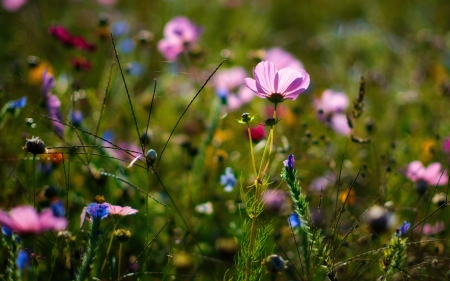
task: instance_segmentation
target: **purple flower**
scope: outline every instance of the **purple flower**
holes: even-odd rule
[[[120,22],[115,22],[111,27],[111,31],[114,36],[117,37],[119,36],[128,34],[130,30],[130,25],[125,21],[118,21]]]
[[[445,137],[447,138],[444,138],[442,145],[442,151],[447,154],[450,154],[450,137]]]
[[[174,60],[183,52],[188,50],[197,42],[198,38],[202,32],[202,28],[197,26],[185,17],[181,16],[174,18],[165,25],[164,32],[164,38],[158,42],[158,50],[169,60]]]
[[[53,75],[46,70],[44,70],[42,77],[42,93],[45,100],[46,107],[50,118],[60,121],[62,121],[62,115],[60,111],[61,103],[58,97],[50,93],[54,85],[54,79]],[[64,125],[56,121],[52,121],[55,130],[58,134],[62,136],[64,131]]]
[[[270,101],[276,104],[285,100],[286,99],[294,100],[309,87],[310,79],[308,74],[304,69],[296,70],[292,68],[284,68],[278,71],[274,64],[268,61],[262,61],[254,69],[254,79],[250,78],[246,78],[244,82],[249,89],[256,93],[256,95],[262,98],[266,98]]]
[[[395,236],[401,238],[399,237],[403,237],[409,229],[411,225],[411,224],[406,221],[404,221],[403,225],[399,226],[396,230],[395,232]]]
[[[297,70],[301,70],[304,69],[303,64],[298,60],[291,54],[283,49],[278,47],[274,47],[266,51],[263,60],[265,61],[269,61],[275,64],[276,69],[281,69],[289,67]]]
[[[128,39],[121,40],[118,45],[118,47],[119,51],[125,54],[131,53],[135,48],[135,44],[133,40],[128,38]]]
[[[220,176],[220,182],[224,187],[225,192],[231,192],[234,188],[235,187],[237,182],[236,178],[233,173],[231,168],[229,167],[227,167],[224,174]]]
[[[295,161],[294,156],[295,155],[291,154],[289,155],[287,160],[283,161],[284,167],[285,165],[286,170],[291,171],[295,170],[294,169],[294,165]]]
[[[70,115],[71,117],[71,122],[74,126],[79,127],[81,124],[83,120],[83,115],[81,111],[77,110],[73,111],[72,111]]]
[[[284,192],[280,190],[277,190],[269,189],[263,193],[262,196],[262,202],[264,203],[264,207],[269,210],[275,213],[279,213],[282,210],[286,200],[286,196]]]
[[[427,224],[426,223],[423,227],[423,234],[427,236],[438,234],[438,233],[443,231],[445,228],[444,222],[440,221],[442,222],[437,221],[435,225]],[[418,228],[417,228],[414,230],[418,233],[420,233],[422,229]]]
[[[83,224],[86,217],[86,213],[90,215],[91,219],[95,220],[99,220],[103,219],[107,217],[109,213],[108,214],[110,204],[108,203],[104,203],[100,204],[96,203],[90,203],[87,207],[83,208],[83,210],[80,216],[80,226],[81,228]]]
[[[325,190],[330,184],[332,184],[336,181],[336,177],[334,173],[330,171],[329,171],[324,174],[324,175],[313,180],[310,185],[310,188],[315,191],[320,192],[321,190]]]
[[[441,171],[442,169],[441,164],[436,162],[430,164],[426,169],[420,161],[413,161],[408,165],[406,175],[407,178],[416,183],[416,186],[419,193],[423,193],[427,190],[428,186],[437,186],[437,185],[441,186],[447,184],[448,180],[447,170]]]
[[[289,217],[288,220],[288,222],[292,228],[301,227],[301,222],[299,217],[297,213],[296,212],[292,212]]]
[[[61,200],[56,200],[58,201],[54,202],[50,205],[50,209],[52,210],[54,216],[57,217],[64,218],[65,216],[65,211],[64,206]]]
[[[346,115],[344,113],[349,104],[348,98],[345,94],[340,92],[336,92],[332,90],[325,90],[322,95],[320,99],[315,99],[313,104],[317,112],[317,118],[322,122],[326,124],[339,134],[345,135],[349,135],[351,132],[351,128],[349,127]]]
[[[15,12],[17,11],[29,1],[27,0],[2,0],[2,7],[9,12]]]

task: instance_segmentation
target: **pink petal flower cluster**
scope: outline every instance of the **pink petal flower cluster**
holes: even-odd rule
[[[313,103],[314,108],[317,110],[317,118],[338,133],[344,135],[349,135],[351,132],[351,128],[349,127],[346,115],[344,113],[349,104],[349,99],[344,93],[340,92],[336,92],[327,88],[323,93],[320,99],[315,99]]]
[[[290,53],[281,48],[277,47],[275,47],[270,49],[265,52],[263,60],[265,61],[269,61],[275,64],[276,69],[281,69],[289,67],[297,70],[301,70],[305,68],[304,67],[302,63],[298,60]]]
[[[54,216],[54,215],[51,209],[47,209],[39,213],[31,206],[24,205],[26,206],[19,206],[12,209],[8,213],[4,212],[0,212],[0,222],[3,226],[7,227],[19,235],[37,235],[49,230],[58,231],[65,229],[68,223],[67,219]]]
[[[117,217],[121,217],[135,214],[139,211],[128,206],[122,207],[123,206],[113,205],[109,204],[108,208],[108,212],[110,216]]]
[[[270,101],[276,104],[281,102],[287,99],[294,100],[303,92],[307,89],[310,83],[310,79],[308,73],[303,69],[297,70],[289,67],[277,70],[274,63],[267,61],[262,61],[254,68],[254,79],[250,78],[246,78],[244,82],[248,88],[261,98],[266,98]]]
[[[445,228],[444,222],[439,222],[438,220],[435,225],[427,224],[426,223],[423,227],[423,231],[422,231],[424,235],[428,236],[437,234],[443,231]],[[421,232],[421,228],[420,227],[416,227],[418,228],[415,228],[415,232],[419,233]]]
[[[426,186],[441,186],[447,184],[448,180],[448,175],[447,170],[442,171],[442,167],[440,163],[437,162],[431,163],[426,169],[420,161],[413,161],[408,165],[406,173],[406,177],[412,181],[418,184],[424,184],[426,188]]]
[[[163,56],[169,60],[175,60],[179,55],[185,51],[189,50],[197,41],[202,32],[202,28],[201,28],[193,23],[187,18],[182,16],[179,16],[174,18],[165,25],[164,32],[164,38],[158,42],[158,49],[163,55]]]
[[[48,30],[49,34],[51,35],[66,45],[70,47],[74,47],[83,50],[91,52],[96,50],[96,45],[90,43],[86,41],[83,37],[77,36],[72,36],[68,30],[64,27],[60,26],[50,26]]]
[[[241,67],[238,66],[218,71],[214,77],[212,82],[215,89],[220,98],[226,99],[227,105],[230,110],[235,110],[239,108],[243,105],[251,101],[254,96],[253,92],[249,89],[242,83],[247,75],[246,71]],[[237,94],[232,92],[237,90]]]

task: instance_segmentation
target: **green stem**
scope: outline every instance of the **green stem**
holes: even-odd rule
[[[119,254],[118,269],[118,281],[120,281],[121,277],[121,272],[120,274],[121,268],[122,253],[122,249],[123,243],[120,243],[119,250]]]
[[[36,209],[37,209],[36,198],[36,183],[35,166],[35,162],[36,156],[34,153],[33,158],[33,165],[32,169],[33,177],[33,204],[35,208]]]
[[[114,236],[114,232],[116,228],[116,223],[114,223],[113,229],[111,233],[111,236],[107,251],[106,255],[101,268],[99,276],[101,276],[102,273],[106,265],[107,260],[109,255],[112,243],[113,238]]]
[[[146,210],[145,212],[146,228],[146,232],[145,245],[148,245],[149,235],[150,228],[149,221],[148,211],[149,205],[149,197],[150,179],[150,166],[148,166],[147,169],[147,185],[146,202],[145,206]],[[144,258],[143,271],[145,272],[147,264],[147,249],[145,252]]]
[[[247,122],[247,127],[249,142],[251,153],[253,169],[254,169],[255,177],[259,176],[258,175],[256,170],[255,157],[254,159],[253,145],[251,135],[250,128]]]

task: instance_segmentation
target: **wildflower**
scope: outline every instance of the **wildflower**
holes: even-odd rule
[[[116,217],[121,217],[135,214],[139,211],[128,206],[122,207],[121,206],[108,204],[108,212],[109,216]]]
[[[59,218],[65,217],[65,210],[63,204],[61,200],[57,200],[50,205],[50,209],[52,210],[54,216],[57,217],[61,217]]]
[[[317,118],[338,133],[344,135],[349,135],[352,129],[349,127],[346,115],[344,113],[349,104],[348,98],[345,94],[340,92],[336,92],[332,90],[325,90],[322,95],[320,99],[315,99],[313,104],[317,112]]]
[[[42,74],[42,92],[45,102],[46,107],[50,118],[53,118],[52,123],[55,130],[58,134],[62,136],[64,131],[64,125],[61,123],[62,119],[62,115],[60,111],[61,103],[58,97],[50,93],[54,85],[54,78],[52,74],[48,71],[44,70]]]
[[[258,126],[250,128],[250,136],[252,141],[254,142],[258,142],[265,138],[265,133],[264,126],[262,125],[258,125]],[[246,131],[247,135],[248,137],[248,133]]]
[[[26,139],[26,142],[24,147],[22,148],[27,152],[31,153],[34,155],[40,154],[47,153],[47,149],[45,143],[38,137],[34,137],[34,136],[30,139]]]
[[[287,171],[291,171],[291,173],[294,169],[294,167],[295,161],[293,153],[292,155],[291,153],[288,157],[288,159],[283,161],[283,163]]]
[[[423,231],[419,228],[415,228],[415,231],[419,233],[422,231],[423,233],[424,235],[429,236],[437,234],[443,231],[445,228],[444,222],[440,221],[442,222],[437,221],[434,225],[429,224],[425,224],[423,227]]]
[[[439,206],[445,205],[447,202],[447,197],[448,197],[446,193],[441,192],[433,196],[432,201],[435,204]]]
[[[86,217],[86,213],[88,213],[93,220],[101,220],[107,217],[108,215],[109,204],[107,203],[90,203],[87,207],[83,208],[83,210],[80,216],[80,226],[81,228],[83,224]]]
[[[265,51],[263,58],[264,61],[269,61],[275,64],[276,69],[281,69],[289,67],[295,69],[299,70],[304,69],[303,64],[298,60],[290,53],[281,48],[277,47],[275,47]]]
[[[450,154],[450,137],[447,137],[443,139],[442,146],[442,151],[447,154]]]
[[[441,168],[442,170],[441,164],[436,162],[430,164],[426,169],[420,161],[413,161],[408,165],[406,175],[407,178],[416,183],[416,190],[421,194],[425,193],[425,192],[429,186],[441,186],[447,184],[448,178],[447,172],[445,169],[442,173]]]
[[[325,189],[336,181],[336,177],[334,173],[330,171],[327,172],[322,175],[322,176],[315,179],[311,182],[310,187],[311,189],[316,191],[319,192],[322,190],[326,190]]]
[[[165,25],[164,32],[164,38],[158,42],[158,50],[169,60],[174,60],[183,52],[191,49],[197,41],[202,32],[202,28],[197,26],[184,16],[180,16],[174,18]]]
[[[20,250],[18,254],[16,260],[16,264],[18,268],[18,269],[22,271],[28,267],[30,263],[30,259],[29,254],[26,250]]]
[[[7,110],[12,113],[15,113],[16,111],[25,107],[27,101],[27,97],[25,96],[17,100],[13,101],[9,101],[7,104]]]
[[[129,75],[134,76],[139,76],[143,74],[145,70],[143,65],[138,62],[129,62],[126,67],[126,71]]]
[[[301,227],[301,221],[297,213],[296,212],[292,212],[289,217],[288,220],[288,222],[292,228]]]
[[[83,115],[81,111],[77,110],[70,112],[71,121],[72,125],[74,125],[76,127],[80,127],[81,124],[83,120]]]
[[[128,39],[121,40],[118,44],[118,47],[119,51],[125,54],[131,53],[135,48],[135,44],[133,40],[128,38]]]
[[[177,271],[186,272],[192,269],[193,263],[193,261],[190,255],[186,253],[182,252],[178,252],[177,254],[173,255],[173,265],[176,269]]]
[[[230,110],[234,110],[249,102],[253,99],[253,92],[244,85],[242,83],[247,75],[244,69],[237,66],[232,68],[224,70],[219,70],[214,77],[212,82],[217,94],[220,98],[224,100],[224,104],[227,105]],[[233,92],[237,90],[237,94]]]
[[[113,234],[116,239],[121,243],[128,242],[131,237],[131,232],[129,230],[123,229],[116,229]]]
[[[263,193],[262,196],[262,202],[264,203],[264,207],[269,210],[275,213],[279,213],[282,210],[286,200],[286,196],[284,192],[280,190],[269,189]]]
[[[123,35],[127,35],[129,33],[130,29],[130,25],[125,21],[118,21],[120,22],[115,22],[111,27],[111,32],[115,38]]]
[[[153,149],[149,149],[145,157],[147,165],[151,166],[155,162],[157,158],[157,154],[155,150]],[[140,154],[135,158],[133,159],[127,167],[130,168],[131,168],[136,161],[144,155]]]
[[[236,185],[237,181],[235,176],[232,171],[232,169],[231,167],[227,167],[225,170],[225,174],[221,175],[220,178],[220,182],[224,187],[224,191],[227,192],[231,192],[234,188]]]
[[[310,81],[309,75],[304,69],[296,70],[290,67],[282,69],[278,71],[274,64],[268,61],[262,61],[254,69],[254,79],[250,78],[245,78],[244,82],[248,88],[254,92],[261,98],[266,98],[270,101],[276,104],[281,102],[287,99],[294,100],[303,92],[308,88]]]
[[[255,117],[256,116],[252,116],[248,113],[244,113],[242,114],[240,119],[238,119],[238,122],[242,124],[246,124],[248,125]]]
[[[67,226],[68,222],[65,218],[61,218],[54,216],[52,210],[47,209],[38,214],[34,208],[30,206],[19,206],[14,208],[8,213],[4,212],[0,212],[0,223],[4,226],[10,229],[19,235],[37,235],[49,230],[59,231],[64,229]]]
[[[214,243],[216,251],[218,252],[221,257],[228,260],[233,258],[238,251],[237,239],[235,238],[217,238]]]
[[[280,273],[286,269],[287,267],[287,261],[284,261],[280,256],[273,254],[264,259],[262,263],[261,264],[265,266],[267,274],[268,273],[274,273],[272,274]]]
[[[29,1],[27,0],[2,0],[2,6],[6,11],[11,12],[15,12],[17,11]]]
[[[209,215],[213,214],[214,210],[213,211],[213,206],[211,201],[208,201],[208,202],[201,204],[197,205],[195,208],[195,210],[199,213],[200,213],[204,214]]]
[[[397,228],[395,232],[395,236],[400,238],[404,236],[409,229],[411,225],[411,224],[406,221],[404,221],[403,225],[402,225],[398,227]]]
[[[75,47],[75,48],[87,51],[93,51],[97,48],[96,47],[95,45],[88,42],[82,37],[78,36],[72,36],[68,30],[65,27],[61,26],[50,26],[48,29],[48,33],[69,47]]]

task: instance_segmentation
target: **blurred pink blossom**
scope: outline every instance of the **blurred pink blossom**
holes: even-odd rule
[[[446,137],[446,139],[445,137],[442,143],[442,151],[447,154],[450,154],[450,137]]]
[[[447,170],[442,171],[442,167],[440,163],[437,162],[431,163],[426,169],[420,161],[413,161],[408,165],[406,173],[406,177],[412,181],[416,183],[422,183],[428,185],[434,186],[438,185],[441,186],[447,184],[448,178]]]
[[[275,104],[283,101],[286,99],[294,100],[309,87],[310,79],[308,74],[304,69],[296,70],[290,67],[277,70],[274,63],[267,61],[262,61],[254,69],[254,79],[250,78],[245,78],[244,82],[248,88],[261,98],[266,98]]]
[[[255,127],[251,127],[250,130],[250,135],[253,142],[258,142],[265,138],[265,133],[264,126],[260,124],[261,125],[259,125]],[[245,133],[248,137],[248,133],[247,130],[245,130]]]
[[[254,96],[253,92],[244,85],[243,86],[243,82],[247,75],[245,70],[241,67],[236,66],[229,69],[219,70],[214,77],[212,82],[215,88],[217,93],[221,98],[226,99],[229,110],[235,110],[239,108],[244,104],[250,102]],[[237,89],[237,94],[232,92]]]
[[[67,226],[68,222],[66,218],[62,218],[54,216],[52,209],[47,209],[38,214],[36,210],[31,206],[25,206],[16,207],[9,211],[9,213],[4,212],[0,212],[0,223],[4,226],[8,227],[14,232],[20,235],[37,235],[50,230],[58,231],[62,230]]]
[[[115,5],[118,1],[119,0],[97,0],[98,3],[102,5],[109,6]]]
[[[278,47],[274,47],[266,51],[263,60],[265,61],[269,61],[275,64],[276,69],[281,69],[289,67],[297,70],[301,70],[305,68],[304,67],[302,63],[298,60],[291,54],[283,49]]]
[[[436,225],[426,224],[423,226],[423,231],[422,231],[424,235],[429,236],[434,235],[438,233],[443,231],[445,229],[444,222],[436,222]],[[422,228],[418,227],[414,229],[416,233],[420,233]]]
[[[339,134],[345,135],[349,135],[351,132],[351,128],[349,127],[346,115],[344,113],[349,104],[348,97],[344,93],[340,92],[336,92],[328,89],[324,91],[320,99],[315,99],[312,104],[317,111],[317,118],[322,122],[326,124]]]
[[[287,198],[285,193],[281,190],[269,189],[263,193],[261,198],[265,208],[270,211],[277,213],[279,213],[283,208]]]
[[[158,50],[169,60],[175,60],[181,53],[190,49],[197,41],[202,32],[202,28],[198,26],[193,23],[187,18],[182,16],[178,16],[169,21],[164,28],[164,38],[158,42]]]
[[[310,187],[313,190],[317,192],[323,191],[326,190],[327,187],[335,183],[336,179],[336,178],[335,174],[331,171],[327,171],[323,176],[316,178],[311,182]]]
[[[27,0],[2,0],[2,6],[6,11],[11,12],[15,12],[17,11],[29,1]]]

